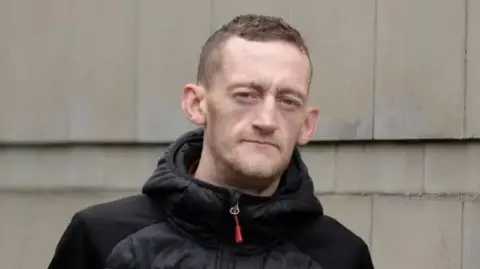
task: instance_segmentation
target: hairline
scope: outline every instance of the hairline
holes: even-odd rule
[[[223,62],[224,50],[228,41],[235,37],[243,39],[247,41],[256,42],[262,42],[266,43],[271,42],[282,42],[293,46],[303,54],[307,57],[309,66],[309,79],[307,91],[308,93],[312,82],[313,72],[313,64],[307,47],[303,48],[292,42],[287,41],[280,38],[275,39],[275,38],[264,40],[254,40],[243,37],[237,34],[227,33],[217,36],[212,36],[212,42],[206,44],[206,50],[202,51],[201,55],[202,59],[204,56],[203,69],[203,77],[200,77],[197,73],[197,84],[204,86],[208,90],[212,83],[214,79],[223,68]]]

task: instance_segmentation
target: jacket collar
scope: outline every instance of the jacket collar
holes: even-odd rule
[[[158,161],[158,165],[153,174],[143,186],[143,193],[161,202],[167,216],[171,223],[206,244],[215,245],[235,244],[235,234],[236,220],[230,211],[234,205],[238,203],[239,209],[238,220],[243,238],[242,245],[253,247],[285,239],[286,235],[309,220],[323,214],[323,208],[314,193],[314,188],[306,167],[301,158],[299,151],[295,149],[289,166],[286,170],[276,192],[270,197],[256,197],[225,188],[218,187],[192,177],[189,172],[189,168],[197,162],[201,154],[203,139],[203,129],[197,129],[183,135],[168,148],[164,156]]]

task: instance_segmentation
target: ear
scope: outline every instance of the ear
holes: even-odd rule
[[[298,138],[297,143],[300,146],[306,145],[314,136],[316,132],[317,124],[319,116],[319,110],[316,108],[311,107],[307,109],[307,111],[305,119]]]
[[[206,121],[206,116],[205,93],[205,88],[202,86],[194,84],[188,84],[183,87],[182,102],[182,108],[185,113],[190,121],[199,126],[205,125]]]

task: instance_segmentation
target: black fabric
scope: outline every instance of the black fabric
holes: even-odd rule
[[[266,244],[285,239],[285,234],[289,232],[300,219],[306,219],[321,216],[323,212],[322,206],[314,194],[313,184],[309,177],[297,151],[293,154],[292,163],[285,173],[277,191],[272,197],[261,197],[245,195],[235,191],[217,187],[192,178],[188,172],[190,167],[199,158],[202,147],[202,133],[200,129],[183,137],[167,151],[166,156],[159,163],[154,175],[148,180],[143,189],[144,193],[149,196],[163,198],[166,206],[165,211],[173,218],[169,218],[179,227],[193,234],[205,243],[221,249],[224,245],[234,244],[234,220],[229,211],[232,206],[238,202],[240,206],[239,218],[244,238],[244,245],[260,246]]]
[[[127,197],[113,201],[91,206],[76,213],[69,224],[56,247],[54,255],[47,269],[104,269],[106,260],[113,248],[118,242],[141,229],[154,223],[164,221],[163,217],[154,203],[144,195],[134,195],[136,196]]]
[[[116,269],[151,268],[276,268],[369,269],[373,267],[366,243],[334,219],[323,214],[323,208],[314,194],[313,184],[297,149],[293,154],[291,163],[284,175],[275,194],[270,197],[259,197],[251,196],[229,189],[217,187],[191,177],[188,171],[199,160],[203,139],[203,131],[199,129],[184,135],[171,145],[160,160],[153,174],[143,187],[142,195],[89,208],[76,215],[59,244],[49,269],[68,268]],[[244,241],[239,245],[235,240],[235,221],[229,210],[236,204],[240,205],[238,217]]]

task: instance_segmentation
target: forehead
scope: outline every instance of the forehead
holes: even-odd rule
[[[281,41],[270,41],[266,42],[250,41],[237,37],[233,37],[226,41],[222,51],[223,77],[227,83],[235,83],[243,81],[252,81],[270,85],[272,87],[276,86],[284,88],[287,87],[307,92],[310,78],[310,64],[307,55],[298,48],[291,44]]]

